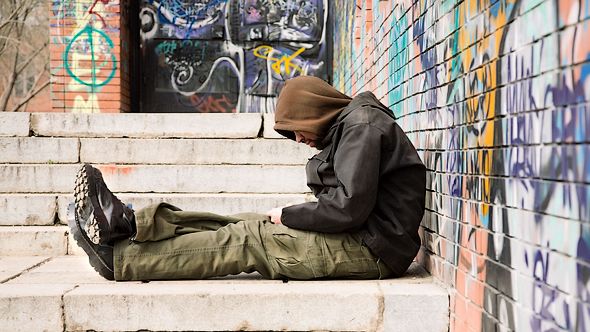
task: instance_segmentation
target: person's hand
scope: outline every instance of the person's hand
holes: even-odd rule
[[[269,217],[270,215],[271,222],[275,224],[281,224],[281,219],[282,211],[283,207],[277,207],[279,208],[274,208],[270,210],[266,213]]]

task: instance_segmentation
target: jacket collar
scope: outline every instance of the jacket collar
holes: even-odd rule
[[[337,118],[328,131],[328,133],[321,143],[320,142],[322,149],[330,144],[335,133],[336,129],[341,121],[349,115],[353,111],[362,107],[369,106],[377,109],[383,112],[395,120],[395,116],[393,114],[391,110],[390,110],[380,102],[372,92],[368,91],[357,94],[347,106],[343,109],[341,113]]]

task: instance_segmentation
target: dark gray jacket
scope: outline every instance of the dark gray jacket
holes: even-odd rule
[[[424,211],[425,189],[425,168],[414,147],[400,127],[396,123],[390,110],[381,104],[371,92],[364,92],[355,97],[339,116],[322,142],[323,150],[308,161],[306,168],[308,185],[319,200],[289,207],[283,209],[281,220],[284,225],[292,228],[327,233],[350,232],[360,232],[367,247],[391,268],[396,276],[403,275],[418,252],[420,245],[418,230]]]

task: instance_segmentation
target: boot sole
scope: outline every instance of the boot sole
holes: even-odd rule
[[[108,229],[108,223],[99,205],[95,183],[96,179],[95,170],[89,165],[83,165],[76,177],[74,194],[75,198],[76,217],[77,219],[85,213],[85,208],[91,208],[90,214],[88,217],[83,230],[90,241],[96,245],[103,244],[101,240],[102,231],[100,230]]]
[[[109,266],[95,249],[96,245],[87,237],[85,232],[80,225],[77,211],[72,211],[78,207],[71,205],[69,213],[68,223],[73,236],[76,242],[88,255],[90,264],[96,272],[97,272],[103,277],[109,280],[114,280],[114,270]]]

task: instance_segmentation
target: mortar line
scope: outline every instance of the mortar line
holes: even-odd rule
[[[3,284],[11,280],[15,279],[19,277],[25,273],[30,271],[46,263],[52,259],[54,257],[49,257],[44,260],[30,267],[23,270],[15,275],[14,275],[3,280],[0,280],[0,284]]]
[[[69,293],[73,291],[81,285],[77,284],[70,289],[65,291],[64,291],[60,298],[61,302],[61,311],[62,327],[62,331],[66,331],[65,311],[65,296]]]
[[[379,332],[384,331],[385,309],[385,296],[379,280],[376,281],[376,282],[378,290],[378,309],[379,311],[375,328],[375,330]]]

